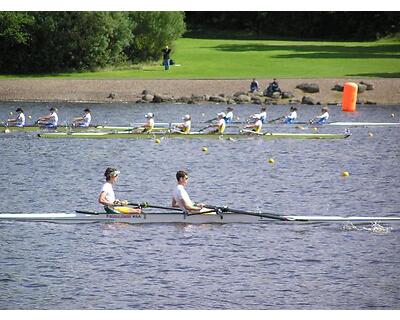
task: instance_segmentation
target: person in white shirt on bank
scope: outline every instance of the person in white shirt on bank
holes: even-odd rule
[[[124,200],[120,200],[115,198],[115,194],[113,189],[113,185],[117,182],[120,172],[117,169],[108,167],[104,174],[106,181],[103,185],[98,199],[98,202],[103,205],[106,212],[109,213],[116,214],[120,213],[127,214],[141,214],[141,208],[134,208],[128,207],[128,201]]]
[[[187,172],[183,171],[179,171],[176,173],[177,185],[173,191],[172,202],[172,207],[180,208],[183,211],[189,213],[202,213],[203,211],[210,212],[205,207],[204,209],[204,204],[200,203],[196,204],[193,203],[185,189],[186,185],[187,187],[189,177]]]

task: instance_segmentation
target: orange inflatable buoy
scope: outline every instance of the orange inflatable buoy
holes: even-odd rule
[[[347,112],[352,112],[356,111],[356,105],[358,88],[357,84],[349,82],[344,84],[343,94],[342,101],[342,111]]]

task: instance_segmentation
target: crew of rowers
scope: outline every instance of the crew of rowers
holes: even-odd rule
[[[118,180],[120,173],[120,171],[115,168],[108,167],[104,174],[106,180],[101,189],[98,199],[99,203],[104,206],[106,213],[111,214],[141,214],[143,209],[139,208],[132,207],[127,200],[121,200],[116,198],[113,188],[113,186]],[[193,203],[188,194],[185,188],[188,183],[189,176],[187,172],[181,170],[176,173],[177,184],[172,194],[172,208],[179,208],[184,212],[191,214],[201,213],[204,214],[216,214],[211,210],[207,209],[203,203]]]
[[[224,133],[226,126],[233,123],[233,108],[229,106],[225,112],[218,113],[214,122],[199,131],[201,132],[208,129],[207,133],[216,133],[220,134]],[[266,107],[261,107],[260,113],[257,113],[250,116],[247,121],[248,124],[243,127],[243,132],[249,132],[260,133],[263,124],[267,123],[267,114]],[[50,114],[38,118],[36,124],[41,127],[50,129],[57,128],[59,119],[58,117],[57,110],[53,107],[49,108]],[[91,120],[91,109],[85,108],[82,116],[74,118],[71,127],[89,127]],[[281,122],[285,124],[295,124],[297,117],[297,108],[292,106],[288,114],[273,120],[270,120],[269,123]],[[16,108],[17,116],[14,118],[7,120],[7,125],[10,126],[24,127],[26,124],[26,119],[22,108]],[[183,122],[179,124],[175,125],[174,132],[180,132],[186,134],[190,132],[191,128],[191,116],[188,114],[182,118]],[[144,117],[148,120],[138,127],[142,132],[151,132],[155,127],[154,113],[149,112]],[[329,111],[327,107],[323,107],[321,110],[321,114],[310,120],[309,123],[312,124],[321,125],[327,123],[329,116]],[[135,134],[138,131],[132,130]]]
[[[51,129],[56,129],[58,125],[59,119],[56,108],[52,107],[49,110],[49,114],[44,116],[39,117],[35,124],[42,128]],[[83,110],[83,114],[79,117],[75,117],[72,122],[71,127],[89,127],[91,120],[91,110],[87,108]],[[7,120],[7,126],[25,127],[26,123],[26,118],[23,109],[19,107],[16,109],[17,117]]]

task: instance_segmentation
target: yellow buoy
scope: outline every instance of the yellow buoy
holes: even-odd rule
[[[373,137],[373,133],[371,132],[369,132],[368,135],[369,137]]]
[[[30,115],[28,115],[28,118],[31,119],[33,117]]]
[[[158,144],[162,143],[161,142],[160,139],[155,139],[155,143]]]
[[[343,171],[342,174],[343,177],[348,177],[349,176],[349,172],[347,171]]]
[[[392,112],[391,117],[395,117],[395,114],[393,113]]]
[[[208,152],[208,148],[206,147],[202,147],[202,151],[204,152]]]
[[[10,133],[10,130],[8,128],[4,130],[4,133]]]
[[[319,128],[315,127],[314,126],[313,131],[318,131],[318,129]]]
[[[9,111],[9,115],[13,115],[13,114],[12,110],[10,113]]]
[[[275,160],[272,158],[271,157],[268,161],[268,163],[273,164],[275,163]]]

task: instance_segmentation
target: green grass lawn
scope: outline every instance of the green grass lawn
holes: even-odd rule
[[[119,70],[79,73],[65,73],[50,76],[75,79],[130,78],[148,79],[177,78],[205,79],[212,78],[232,79],[265,78],[323,78],[346,77],[367,77],[400,78],[400,41],[392,40],[383,40],[375,42],[336,42],[302,41],[246,40],[197,39],[187,38],[181,38],[175,44],[172,53],[172,57],[179,66],[172,66],[168,72],[164,71],[161,63],[144,65],[139,68],[130,68]],[[10,76],[0,76],[0,78],[10,78]]]

